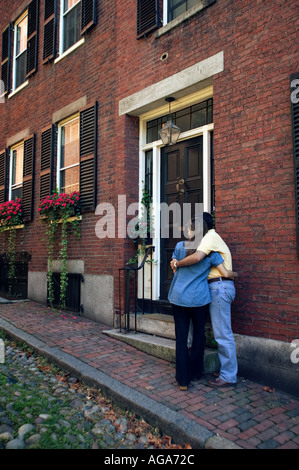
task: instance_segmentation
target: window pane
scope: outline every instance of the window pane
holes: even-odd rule
[[[168,21],[170,21],[177,17],[183,13],[187,10],[187,2],[183,0],[169,0],[168,5]]]
[[[176,18],[193,7],[198,4],[198,0],[168,0],[168,21],[170,21]]]
[[[180,128],[182,132],[190,129],[190,108],[185,109],[187,110],[183,110],[176,113],[176,115],[175,124]]]
[[[70,194],[74,191],[79,191],[79,165],[76,166],[62,171],[61,172],[61,180],[60,189],[62,193],[66,193]]]
[[[153,126],[150,125],[147,130],[147,142],[152,142],[158,140],[158,130],[157,123]],[[156,120],[155,121],[156,123]]]
[[[206,114],[206,108],[204,108],[193,112],[192,115],[192,128],[200,127],[206,124],[207,123]]]
[[[198,4],[198,0],[188,0],[188,4],[187,5],[188,9],[190,9],[197,4]]]
[[[153,194],[152,180],[153,172],[153,152],[154,151],[150,150],[145,153],[145,189],[148,193],[151,198]]]
[[[81,0],[64,0],[64,13],[68,11],[71,8],[77,3],[79,3],[77,2]]]
[[[80,3],[72,9],[69,13],[66,13],[64,17],[63,32],[64,40],[63,38],[64,52],[68,49],[77,42],[78,42],[80,38],[81,24],[81,8]]]
[[[27,51],[25,50],[22,54],[18,56],[15,61],[15,88],[16,88],[21,85],[25,81],[26,77],[26,67]]]
[[[212,98],[200,103],[176,112],[171,112],[172,119],[175,123],[180,128],[182,132],[202,126],[213,122],[213,100]],[[161,128],[163,123],[167,122],[167,115],[147,122],[147,143],[155,141],[160,139],[158,132]]]
[[[61,168],[67,167],[79,163],[79,118],[76,119],[66,124],[62,127],[61,134]]]
[[[21,53],[25,51],[27,47],[27,30],[28,16],[25,17],[25,18],[20,21],[17,25],[16,38],[16,54],[17,56]]]
[[[17,188],[13,189],[12,188],[11,195],[11,199],[13,200],[17,199],[21,199],[22,197],[22,186],[18,186]]]
[[[12,160],[12,185],[17,185],[22,184],[23,180],[23,167],[24,147],[22,146],[13,151]]]

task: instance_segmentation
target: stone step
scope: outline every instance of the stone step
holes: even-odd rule
[[[140,332],[135,333],[131,331],[129,333],[121,332],[117,329],[103,331],[104,334],[124,342],[142,351],[170,362],[175,363],[175,340],[168,338]],[[219,362],[217,350],[206,348],[204,358],[204,373],[213,373],[219,371]]]
[[[164,314],[155,313],[153,314],[137,314],[136,319],[137,331],[151,335],[161,336],[162,337],[171,339],[175,339],[175,332],[174,319],[172,315],[168,315]],[[130,329],[135,331],[135,315],[131,313],[130,318]]]

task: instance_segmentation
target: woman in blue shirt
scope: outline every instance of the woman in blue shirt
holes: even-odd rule
[[[218,267],[223,277],[234,277],[234,272],[226,270],[223,264],[224,260],[218,252],[213,252],[200,262],[191,266],[179,268],[175,272],[174,277],[169,292],[168,298],[173,308],[173,314],[175,322],[176,346],[176,378],[181,390],[186,390],[190,381],[199,379],[202,375],[204,358],[205,340],[205,326],[206,316],[209,311],[209,305],[211,298],[207,278],[210,270],[212,266]],[[173,254],[173,258],[179,260],[187,256],[187,251],[185,246],[185,242],[179,242],[176,246]],[[193,340],[191,349],[189,354],[187,345],[187,341],[190,323],[192,319],[193,327]],[[204,222],[204,234],[207,229]]]

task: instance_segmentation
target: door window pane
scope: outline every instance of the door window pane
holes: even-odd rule
[[[176,112],[172,112],[171,115],[173,121],[176,125],[180,127],[181,132],[187,131],[213,122],[213,98],[207,100],[196,105],[190,106]],[[166,115],[147,122],[147,143],[156,141],[160,139],[159,135],[159,131],[161,128],[163,123],[167,121],[168,116]]]
[[[153,194],[152,177],[153,179],[153,152],[154,151],[150,150],[145,152],[145,189],[149,195],[151,198]]]

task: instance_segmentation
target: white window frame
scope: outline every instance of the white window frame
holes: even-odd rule
[[[22,171],[23,173],[24,163],[24,141],[21,141],[10,148],[9,177],[9,200],[12,200],[12,191],[17,188],[23,186],[23,176],[22,177],[22,182],[13,185],[12,183],[13,171],[13,152],[18,149],[22,147],[23,147],[23,166]]]
[[[81,0],[77,0],[77,1],[67,12],[63,13],[64,5],[64,0],[60,0],[60,15],[59,36],[59,59],[63,58],[66,54],[67,55],[75,49],[84,42],[84,38],[81,38],[69,48],[67,49],[64,48],[64,22],[65,18],[73,9],[77,7],[80,2],[81,4]]]
[[[153,192],[152,196],[153,210],[153,217],[155,228],[154,236],[152,243],[155,247],[155,251],[153,255],[154,262],[152,266],[153,284],[153,300],[158,300],[160,295],[160,258],[161,240],[160,235],[161,231],[159,214],[156,209],[160,207],[161,199],[161,150],[164,146],[161,140],[146,143],[146,133],[147,135],[146,123],[151,120],[168,114],[168,105],[165,105],[158,109],[144,114],[140,116],[140,142],[139,165],[139,202],[142,198],[143,184],[145,177],[145,152],[152,149],[153,155],[153,173],[152,178]],[[189,130],[180,134],[178,142],[200,136],[203,136],[203,210],[207,212],[211,212],[211,134],[214,129],[214,124],[213,123]],[[213,97],[213,87],[211,86],[206,89],[200,91],[176,101],[172,103],[172,111],[177,111],[206,100]],[[145,298],[149,297],[150,288],[146,281],[145,288]],[[138,286],[142,285],[141,273],[139,271],[138,276]],[[145,274],[145,279],[150,279],[150,274]],[[140,287],[138,287],[138,295],[141,295]]]
[[[19,56],[19,54],[17,57],[17,28],[20,22],[24,20],[27,16],[28,18],[28,10],[27,10],[15,21],[14,26],[14,34],[13,55],[13,77],[12,92],[14,93],[23,88],[27,83],[26,78],[24,78],[24,82],[17,87],[16,86],[16,61]],[[28,38],[28,31],[27,33],[27,40]],[[22,55],[25,51],[25,49],[22,53]],[[27,45],[26,47],[26,52],[27,50]]]
[[[80,165],[80,161],[78,159],[78,163],[70,165],[65,167],[61,167],[61,155],[62,133],[62,128],[66,125],[70,123],[75,120],[79,120],[79,113],[76,114],[62,121],[58,124],[58,142],[57,163],[57,187],[60,193],[61,191],[61,172],[68,169],[79,166]],[[78,183],[79,185],[80,183],[80,177]],[[80,123],[79,121],[79,125],[80,127]]]

